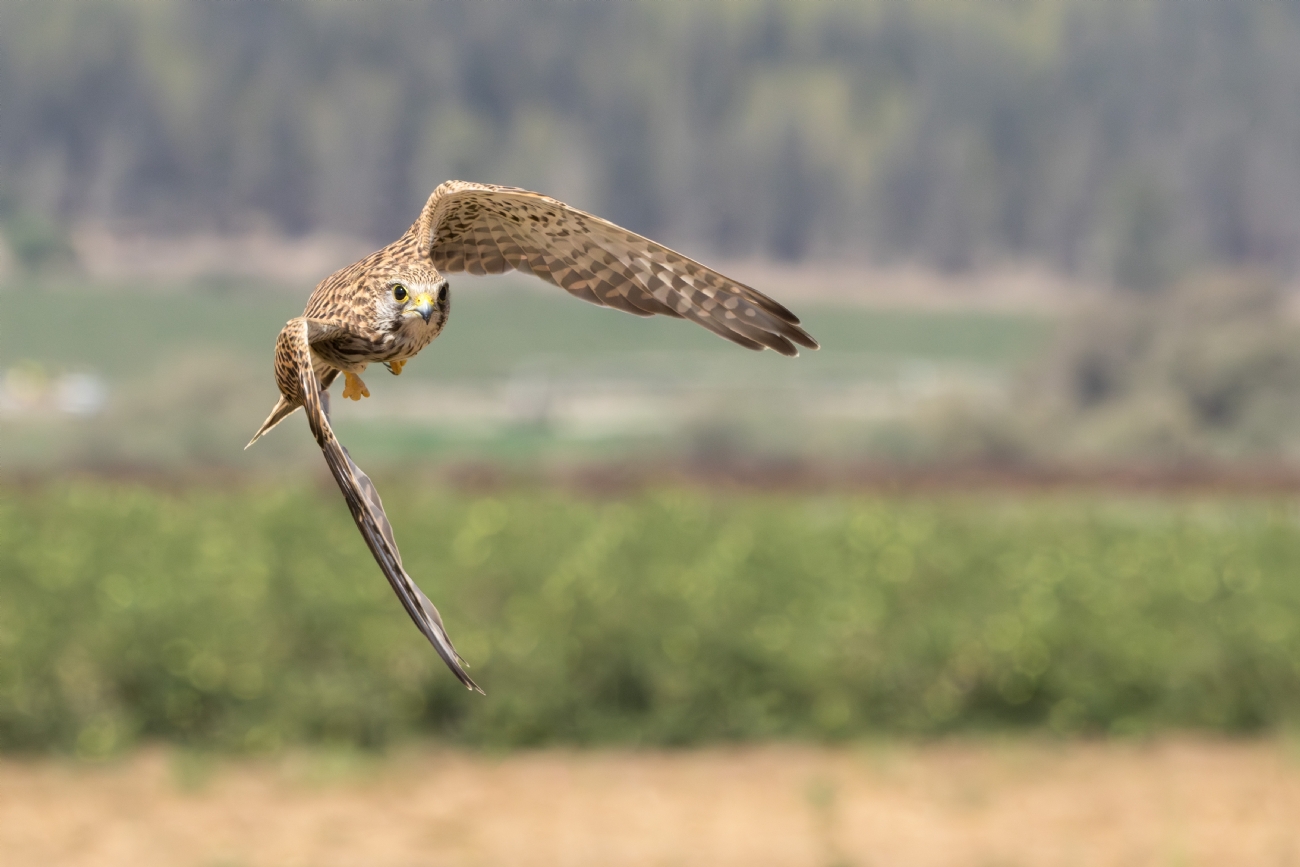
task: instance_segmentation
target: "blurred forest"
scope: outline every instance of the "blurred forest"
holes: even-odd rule
[[[314,4],[302,3],[10,3],[0,6],[0,214],[20,263],[65,255],[50,226],[108,222],[158,232],[268,228],[293,234],[324,230],[378,239],[403,231],[432,187],[451,176],[540,188],[644,233],[715,255],[799,260],[820,256],[886,263],[908,261],[955,272],[1014,259],[1140,289],[1160,286],[1204,265],[1250,265],[1290,274],[1300,262],[1300,8],[1291,3],[973,1],[969,2],[743,3]]]

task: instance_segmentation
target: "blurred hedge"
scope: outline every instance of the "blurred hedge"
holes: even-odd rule
[[[489,498],[382,482],[409,569],[438,605],[487,698],[462,691],[402,612],[332,491],[256,489],[165,491],[99,481],[0,490],[0,749],[72,749],[93,757],[150,737],[219,748],[264,749],[290,742],[335,742],[374,746],[417,732],[491,745],[614,742],[670,744],[774,736],[837,738],[869,732],[930,733],[988,727],[1040,726],[1066,732],[1191,726],[1236,732],[1300,721],[1300,527],[1290,504],[991,498],[721,497],[671,490],[620,501],[592,501],[533,490]]]

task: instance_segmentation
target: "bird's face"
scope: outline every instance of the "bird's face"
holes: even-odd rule
[[[449,282],[435,271],[422,269],[408,273],[400,273],[385,280],[378,289],[377,312],[381,327],[391,331],[410,329],[439,329],[446,320],[449,306]]]

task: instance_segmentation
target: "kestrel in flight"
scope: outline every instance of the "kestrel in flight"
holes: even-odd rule
[[[328,390],[341,371],[345,380],[343,396],[357,401],[370,393],[359,377],[369,363],[382,362],[394,375],[441,332],[449,316],[450,298],[446,273],[497,274],[512,269],[537,276],[584,300],[644,317],[656,314],[689,319],[727,339],[753,350],[771,349],[788,356],[798,355],[797,347],[818,348],[794,314],[774,300],[653,241],[549,197],[516,188],[449,180],[435,189],[415,223],[400,239],[326,278],[313,291],[303,316],[290,320],[278,335],[274,370],[281,397],[249,446],[300,406],[366,542],[409,615],[463,685],[482,692],[466,672],[433,604],[404,570],[391,527],[375,487],[334,436],[328,416]]]

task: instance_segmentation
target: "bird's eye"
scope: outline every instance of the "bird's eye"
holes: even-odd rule
[[[400,284],[396,284],[392,290],[394,299],[399,302],[404,302],[410,297],[406,287]]]

